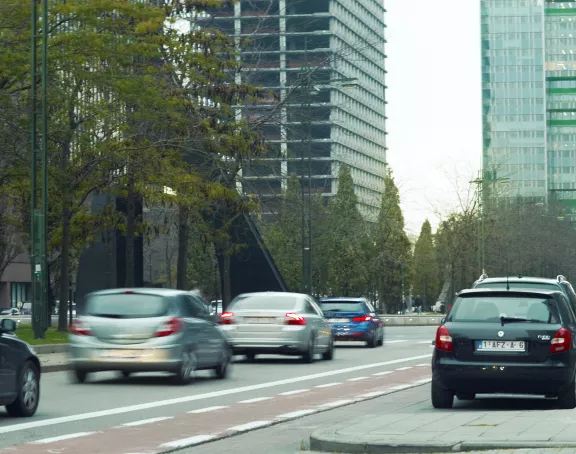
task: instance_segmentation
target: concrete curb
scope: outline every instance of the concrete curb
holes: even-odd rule
[[[35,352],[39,355],[51,354],[58,353],[67,353],[69,344],[65,343],[66,344],[55,344],[31,345]]]
[[[42,374],[47,373],[58,372],[67,371],[71,369],[69,365],[67,364],[53,364],[51,365],[43,365],[41,366],[41,370]]]
[[[338,434],[336,429],[322,429],[313,432],[310,438],[310,450],[319,452],[361,454],[372,454],[411,453],[415,454],[424,453],[459,452],[506,450],[519,449],[551,449],[576,448],[576,442],[518,442],[496,441],[450,442],[433,441],[429,442],[404,442],[392,441],[383,437],[376,437],[368,442],[365,437],[343,436]]]

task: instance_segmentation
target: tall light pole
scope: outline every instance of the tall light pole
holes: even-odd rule
[[[35,338],[43,338],[48,324],[47,224],[48,186],[47,139],[48,132],[47,71],[48,33],[48,0],[32,0],[31,21],[32,34],[31,47],[31,172],[31,199],[30,203],[31,241],[32,318],[33,329]],[[37,89],[38,75],[40,75],[41,82],[41,193],[39,198],[38,189],[38,102]],[[37,48],[39,38],[41,42],[42,53],[40,74],[38,74],[38,61]],[[38,5],[41,1],[42,35],[38,36]]]

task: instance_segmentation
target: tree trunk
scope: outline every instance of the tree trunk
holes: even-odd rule
[[[134,248],[136,229],[135,199],[136,195],[133,190],[132,183],[130,181],[130,186],[128,190],[128,194],[126,202],[126,247],[125,251],[126,255],[126,267],[125,286],[129,288],[134,286]]]
[[[176,288],[182,290],[188,290],[187,274],[188,272],[188,253],[189,237],[188,214],[188,209],[183,206],[179,206],[179,213],[178,236],[178,247],[177,270],[177,279]]]
[[[165,263],[166,267],[167,279],[168,288],[172,288],[173,287],[172,276],[172,258],[170,255],[170,249],[171,245],[168,239],[166,239],[165,244]]]
[[[225,247],[218,248],[218,253],[222,260],[221,280],[222,296],[222,310],[225,312],[231,300],[231,278],[230,274],[231,260],[230,256]]]
[[[59,291],[59,306],[58,331],[63,332],[67,331],[68,327],[68,316],[69,275],[70,269],[69,263],[70,257],[70,222],[71,214],[70,210],[72,199],[70,192],[70,183],[68,167],[70,156],[70,142],[62,143],[62,149],[60,166],[62,182],[62,210],[61,214],[62,222],[61,245]]]

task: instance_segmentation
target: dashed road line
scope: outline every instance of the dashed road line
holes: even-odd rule
[[[381,372],[372,374],[374,376],[381,376],[391,374],[394,372],[392,371],[383,371],[385,372]]]
[[[256,398],[240,401],[237,403],[242,404],[246,404],[259,402],[269,400],[273,398],[271,397],[260,397]]]
[[[143,425],[162,421],[171,419],[175,418],[172,416],[168,416],[164,417],[159,417],[142,420],[132,422],[123,424],[119,427],[131,427]]]
[[[335,382],[334,383],[330,383],[321,385],[314,386],[317,388],[326,388],[335,386],[340,385],[343,383]]]
[[[310,391],[310,389],[298,389],[300,390],[296,390],[279,393],[279,395],[284,396],[298,394]]]
[[[411,367],[402,367],[395,370],[398,371],[403,371],[408,370],[413,368]]]
[[[46,444],[78,438],[94,434],[95,432],[78,432],[80,433],[75,433],[64,435],[47,438],[30,442],[33,444]]]
[[[364,376],[362,377],[358,377],[346,380],[352,382],[364,380],[369,378],[368,376]]]
[[[207,407],[195,410],[189,411],[186,413],[195,414],[210,412],[222,409],[228,408],[228,406],[213,406],[211,407]]]

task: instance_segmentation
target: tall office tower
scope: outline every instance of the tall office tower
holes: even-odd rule
[[[383,0],[240,0],[233,5],[211,10],[210,15],[200,19],[199,25],[217,27],[235,37],[241,51],[242,81],[264,87],[269,95],[256,103],[242,107],[242,114],[257,122],[261,118],[261,128],[270,150],[266,158],[243,170],[241,184],[243,193],[257,194],[262,202],[263,211],[276,212],[278,199],[290,175],[296,174],[302,179],[306,191],[328,197],[336,194],[339,165],[343,163],[350,165],[362,213],[368,220],[376,218],[383,188],[386,169],[385,32]]]
[[[523,197],[535,202],[545,202],[551,197],[572,200],[576,192],[576,2],[547,0],[481,0],[483,131],[483,153],[484,181],[492,182],[489,186],[495,193],[511,197]],[[499,185],[504,179],[509,184]]]

